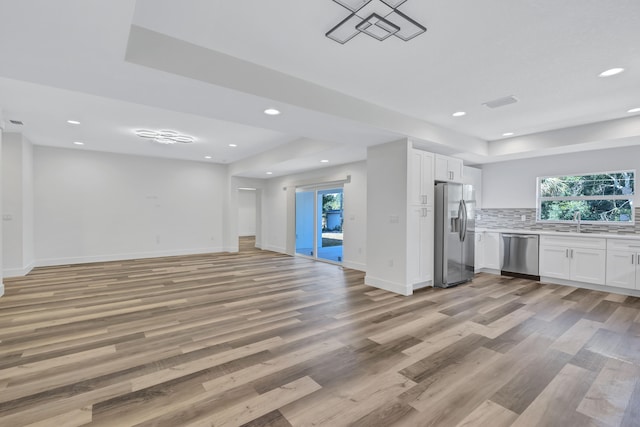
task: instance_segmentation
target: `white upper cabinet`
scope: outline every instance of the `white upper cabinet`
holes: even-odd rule
[[[411,149],[409,152],[409,166],[408,199],[409,205],[426,205],[433,206],[434,186],[433,168],[434,154],[417,149]]]
[[[463,181],[463,164],[462,160],[446,156],[435,154],[435,181],[442,181],[462,183]]]

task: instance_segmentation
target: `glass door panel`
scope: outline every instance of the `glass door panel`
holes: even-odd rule
[[[343,251],[343,188],[338,188],[328,189],[300,190],[296,191],[296,254],[307,256],[335,263],[342,263]]]
[[[315,191],[296,192],[296,202],[295,206],[296,212],[296,253],[307,256],[314,256],[315,238]]]
[[[317,200],[318,221],[317,228],[318,232],[316,253],[318,258],[334,262],[341,263],[343,254],[343,189],[330,189],[326,190],[318,191]]]

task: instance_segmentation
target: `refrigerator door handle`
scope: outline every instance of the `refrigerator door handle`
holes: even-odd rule
[[[463,214],[463,223],[461,229],[462,233],[461,240],[463,243],[466,239],[467,233],[467,227],[468,221],[467,214],[467,209],[466,204],[464,200],[461,200],[461,205],[463,209],[462,216]]]
[[[458,216],[457,220],[459,241],[463,241],[463,211],[462,200],[460,200],[458,210]]]

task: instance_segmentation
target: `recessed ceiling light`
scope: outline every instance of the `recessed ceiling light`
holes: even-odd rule
[[[466,115],[466,112],[460,111],[456,112],[451,115],[454,117],[460,117]]]
[[[324,159],[324,160],[319,161],[322,163],[329,163],[329,160]]]
[[[507,132],[505,133],[504,133],[501,135],[505,137],[512,136],[515,134],[513,132]]]
[[[212,159],[212,157],[210,156],[206,156],[203,158],[208,159]]]
[[[269,108],[269,109],[264,110],[264,113],[268,115],[278,115],[282,113],[278,110],[273,108]]]
[[[236,146],[237,148],[237,144],[230,144],[227,146],[235,148]]]
[[[599,74],[599,77],[608,77],[616,75],[623,72],[626,69],[622,68],[612,68],[607,70],[606,70]]]
[[[80,123],[79,121],[73,120],[67,120],[67,123],[75,125],[79,125]]]
[[[274,173],[272,172],[266,172],[266,175],[271,175]]]
[[[633,108],[627,111],[629,113],[635,113],[640,112],[640,107],[636,108]]]
[[[77,141],[73,143],[76,145],[79,145],[80,146],[85,144],[82,142]]]

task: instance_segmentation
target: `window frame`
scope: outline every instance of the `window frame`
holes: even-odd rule
[[[576,222],[571,220],[549,220],[541,219],[542,209],[542,202],[547,201],[577,201],[600,200],[631,200],[631,221],[601,221],[581,220],[581,224],[606,225],[635,225],[635,211],[634,204],[636,188],[635,187],[637,174],[635,169],[618,169],[620,170],[594,172],[588,173],[570,173],[540,176],[536,180],[536,223],[549,224],[571,224]],[[572,176],[602,175],[620,173],[628,172],[633,173],[634,187],[633,193],[629,195],[591,196],[546,197],[542,197],[540,194],[542,180],[548,178],[554,178]]]

